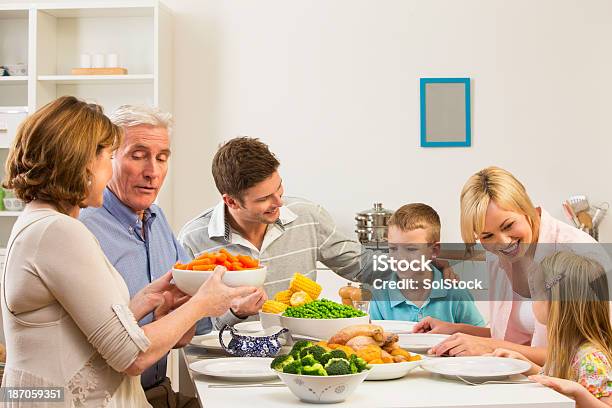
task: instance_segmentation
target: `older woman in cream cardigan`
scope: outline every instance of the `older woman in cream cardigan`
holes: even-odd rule
[[[255,288],[229,288],[220,281],[224,270],[219,270],[189,299],[172,285],[170,273],[155,281],[130,300],[127,285],[105,257],[95,237],[77,218],[81,207],[102,205],[103,191],[112,174],[111,155],[121,139],[121,130],[106,117],[99,106],[83,102],[71,97],[63,97],[45,106],[25,120],[18,133],[8,159],[4,186],[13,189],[18,197],[26,201],[26,208],[15,224],[9,240],[6,265],[2,275],[2,291],[1,302],[8,356],[2,386],[13,387],[63,387],[65,391],[64,406],[149,407],[139,380],[140,373],[167,353],[196,322],[206,316],[218,316],[225,312],[233,299],[255,292]],[[137,321],[160,305],[163,299],[175,304],[172,312],[143,327],[138,326]],[[5,406],[20,406],[19,401]]]

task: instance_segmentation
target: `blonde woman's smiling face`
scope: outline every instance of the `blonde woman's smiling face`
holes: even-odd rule
[[[492,253],[511,262],[520,259],[527,251],[530,243],[534,242],[534,238],[532,228],[525,214],[520,213],[504,209],[497,205],[495,201],[491,200],[486,211],[483,231],[479,234],[478,239],[486,250]]]

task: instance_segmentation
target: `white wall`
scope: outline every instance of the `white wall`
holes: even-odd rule
[[[279,157],[287,194],[302,196],[322,204],[332,213],[341,229],[353,235],[353,214],[380,200],[390,209],[411,201],[424,201],[434,206],[442,216],[444,241],[460,241],[458,195],[467,177],[484,166],[495,164],[511,170],[525,184],[533,200],[563,220],[560,201],[572,193],[586,193],[594,203],[612,200],[612,184],[607,181],[612,171],[612,127],[610,110],[612,59],[612,3],[607,0],[326,0],[162,0],[173,11],[175,24],[175,105],[176,133],[172,163],[173,203],[164,203],[177,231],[183,223],[219,199],[210,175],[210,162],[219,142],[243,134],[261,137]],[[419,78],[431,76],[467,76],[473,79],[473,147],[457,149],[424,149],[419,147]],[[612,242],[612,215],[601,226],[601,241]]]
[[[495,164],[511,170],[526,186],[534,201],[562,219],[560,201],[573,193],[585,193],[595,202],[612,200],[611,170],[612,130],[610,110],[612,59],[612,3],[608,1],[454,0],[368,0],[293,1],[279,0],[165,0],[175,17],[175,100],[176,136],[174,150],[174,218],[176,228],[218,199],[209,171],[212,156],[219,142],[243,134],[261,137],[279,157],[287,194],[302,196],[321,203],[332,213],[341,229],[352,235],[354,213],[380,200],[390,209],[411,201],[424,201],[436,207],[443,219],[443,240],[460,241],[458,195],[468,176],[484,166]],[[419,147],[419,77],[467,76],[473,79],[473,147],[456,149],[424,149]],[[602,225],[601,238],[612,242],[612,216]]]

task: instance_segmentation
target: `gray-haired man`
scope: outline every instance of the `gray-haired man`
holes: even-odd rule
[[[113,164],[113,176],[104,193],[104,202],[101,208],[88,208],[81,211],[80,219],[96,236],[105,254],[127,283],[131,297],[152,281],[162,276],[178,261],[187,262],[190,258],[177,242],[161,208],[154,204],[167,174],[170,149],[171,115],[155,109],[139,106],[121,106],[111,117],[114,123],[124,128],[125,134],[123,142],[116,152]],[[198,407],[197,400],[175,394],[166,375],[166,356],[142,374],[141,382],[149,401],[153,407]],[[165,299],[156,312],[161,314],[170,312],[174,306],[171,299]],[[197,328],[192,328],[183,337],[175,347],[181,347],[190,342]],[[210,319],[205,319],[197,325],[198,334],[211,331]],[[143,319],[139,324],[145,324],[157,317],[152,314]],[[149,299],[154,304],[161,299]]]

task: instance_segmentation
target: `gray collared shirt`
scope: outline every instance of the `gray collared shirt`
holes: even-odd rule
[[[371,253],[363,249],[361,243],[347,237],[338,231],[330,215],[319,205],[300,198],[286,197],[277,222],[268,225],[261,248],[257,248],[232,228],[226,218],[224,202],[220,202],[217,206],[207,210],[186,224],[179,233],[178,239],[190,256],[194,257],[204,252],[214,251],[224,248],[233,253],[249,255],[258,259],[268,269],[264,288],[268,296],[287,288],[294,273],[298,272],[315,280],[318,261],[341,276],[354,280],[360,278],[371,269]],[[225,324],[234,324],[240,320],[229,312],[214,322],[218,329]]]

